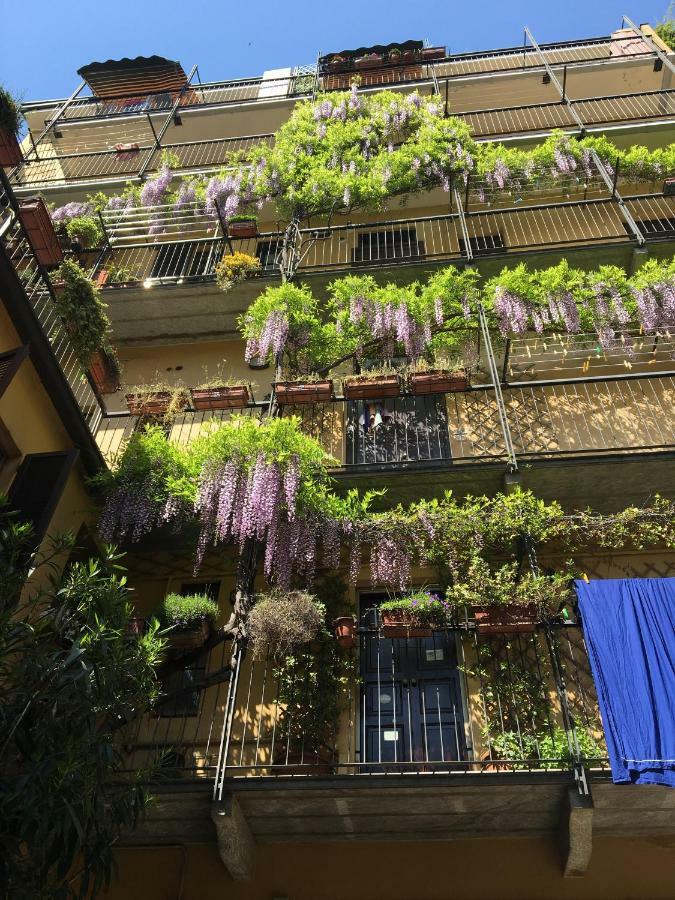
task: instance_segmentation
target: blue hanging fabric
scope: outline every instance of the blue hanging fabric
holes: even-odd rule
[[[660,784],[675,787],[675,578],[576,581],[576,590],[605,732],[614,783]]]

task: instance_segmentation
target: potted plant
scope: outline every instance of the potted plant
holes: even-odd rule
[[[164,600],[158,612],[159,621],[169,632],[168,637],[172,646],[177,649],[189,649],[203,646],[210,635],[212,627],[218,616],[218,606],[216,602],[203,594],[184,596],[171,592]]]
[[[318,402],[326,402],[331,400],[333,396],[333,383],[331,379],[322,378],[318,376],[308,375],[301,379],[276,382],[274,388],[278,402],[282,405],[304,404]]]
[[[383,635],[387,638],[408,638],[429,637],[435,628],[444,628],[449,622],[451,605],[436,593],[420,590],[380,604],[380,612]]]
[[[115,352],[111,347],[107,346],[97,350],[92,357],[89,366],[89,373],[97,388],[100,394],[114,393],[120,389],[120,370]]]
[[[63,255],[59,240],[47,208],[42,198],[37,197],[19,201],[19,217],[32,245],[38,260],[43,266],[54,266],[60,264],[63,260]]]
[[[292,655],[298,648],[308,644],[317,638],[324,625],[326,611],[324,604],[313,595],[305,591],[286,591],[279,589],[274,589],[268,593],[259,595],[248,615],[248,631],[253,650],[254,659],[262,659],[267,656],[278,661]]]
[[[189,401],[189,395],[183,386],[171,385],[165,382],[158,381],[151,384],[145,384],[132,387],[125,397],[129,412],[133,415],[159,415],[169,418],[186,409]]]
[[[339,54],[336,54],[329,59],[326,65],[329,72],[341,72],[345,70],[347,65],[347,59]]]
[[[382,66],[384,62],[383,55],[374,52],[373,53],[367,54],[361,57],[357,57],[354,62],[356,69],[368,69]]]
[[[445,58],[446,54],[446,49],[443,47],[426,47],[422,49],[421,54],[422,60],[427,61],[431,61]]]
[[[56,273],[52,288],[60,284],[60,289],[54,291],[53,301],[73,350],[84,372],[96,363],[96,354],[105,351],[110,354],[109,366],[114,367],[114,354],[109,345],[110,323],[97,286],[91,282],[84,270],[74,260],[65,260]]]
[[[412,49],[407,49],[402,52],[402,59],[405,64],[410,64],[415,62],[417,58],[417,52]]]
[[[343,380],[343,391],[345,398],[351,400],[370,399],[383,399],[397,397],[400,393],[400,383],[398,374],[390,369],[379,370],[373,369],[359,374],[346,376]]]
[[[234,286],[243,282],[248,278],[258,275],[261,270],[260,259],[239,251],[224,255],[215,268],[216,280],[220,289],[225,292],[229,292]]]
[[[333,629],[336,642],[342,649],[351,649],[356,646],[358,638],[357,634],[358,630],[354,616],[341,616],[333,620]]]
[[[24,160],[18,140],[18,135],[22,118],[19,106],[12,96],[4,88],[0,87],[0,166],[7,167],[19,165]]]
[[[402,59],[402,54],[400,49],[396,47],[393,48],[388,51],[388,61],[392,64],[397,65],[401,63]]]
[[[98,248],[102,245],[104,236],[100,222],[97,217],[90,215],[75,216],[65,222],[65,231],[70,241],[70,248],[75,252],[81,252],[92,249]]]
[[[257,222],[257,217],[254,215],[248,215],[242,214],[233,216],[227,222],[228,233],[229,237],[239,239],[256,237],[258,233]]]
[[[461,392],[469,390],[469,375],[465,368],[440,365],[436,368],[428,368],[419,366],[408,373],[408,388],[413,395],[425,395],[442,393]]]
[[[536,602],[521,604],[493,604],[474,608],[474,617],[476,629],[479,633],[488,634],[496,633],[509,634],[523,634],[535,632],[540,617]]]
[[[198,410],[210,410],[241,409],[246,407],[250,398],[248,386],[236,380],[231,380],[218,376],[214,378],[203,382],[191,389],[192,404]]]

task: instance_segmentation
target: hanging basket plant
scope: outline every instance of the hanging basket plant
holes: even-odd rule
[[[97,353],[106,356],[102,367],[107,371],[101,373],[102,377],[113,376],[114,359],[108,344],[110,329],[110,323],[106,313],[106,307],[101,299],[99,286],[94,285],[80,266],[72,260],[65,260],[55,274],[53,287],[61,286],[54,293],[54,303],[75,354],[84,371],[101,360]]]
[[[268,656],[275,660],[280,661],[316,639],[324,626],[325,614],[325,607],[315,596],[304,591],[288,591],[274,590],[268,594],[259,595],[248,616],[248,631],[255,658],[262,659]]]

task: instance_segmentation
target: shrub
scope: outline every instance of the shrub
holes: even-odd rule
[[[256,659],[264,658],[268,653],[275,659],[280,660],[292,654],[295,649],[307,644],[318,636],[324,625],[325,617],[325,605],[314,596],[304,591],[290,591],[274,590],[268,594],[260,595],[248,616],[249,637],[253,646],[253,652]]]
[[[237,284],[241,283],[249,277],[260,273],[261,267],[259,259],[243,252],[236,252],[224,256],[215,268],[216,278],[219,288],[225,292],[229,291]]]
[[[77,216],[69,220],[65,226],[66,232],[71,241],[79,241],[85,250],[98,247],[103,243],[103,232],[100,224],[97,219],[92,216],[82,215],[84,216]]]
[[[6,131],[15,135],[18,135],[22,119],[22,115],[18,104],[9,92],[0,86],[0,127]]]
[[[170,593],[164,600],[159,610],[159,618],[164,626],[174,626],[182,630],[189,630],[197,626],[204,620],[214,623],[218,615],[218,607],[217,603],[205,595],[200,594],[187,596],[183,596],[175,593]]]

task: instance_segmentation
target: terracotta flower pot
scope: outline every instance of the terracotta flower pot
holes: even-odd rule
[[[63,255],[59,239],[44,201],[39,197],[20,201],[19,218],[29,237],[39,263],[45,266],[54,266],[60,264],[63,260]]]
[[[430,637],[433,632],[432,628],[427,626],[423,626],[416,622],[412,614],[403,610],[394,610],[390,611],[382,611],[381,614],[383,635],[387,638],[419,638]]]
[[[347,381],[344,385],[344,397],[350,400],[367,399],[379,399],[397,397],[400,393],[400,387],[399,380],[397,375],[383,375],[357,381]]]
[[[281,382],[274,385],[277,399],[280,404],[285,405],[301,404],[330,401],[332,397],[333,384],[332,380],[323,380],[316,382]]]
[[[17,138],[15,134],[0,127],[0,166],[5,167],[9,167],[19,165],[23,160],[22,152]]]
[[[116,367],[107,354],[101,351],[97,351],[92,358],[89,368],[90,374],[97,388],[101,394],[114,393],[120,388],[120,377]]]
[[[246,385],[240,385],[229,387],[220,387],[197,389],[192,389],[191,394],[194,407],[198,410],[240,409],[246,407],[249,401],[249,393]]]
[[[333,622],[333,626],[335,638],[339,646],[345,649],[351,649],[355,647],[357,643],[357,627],[354,618],[350,616],[337,617]]]
[[[135,394],[127,394],[125,397],[129,411],[133,415],[160,415],[166,413],[171,402],[172,398],[172,393],[161,391],[153,394],[147,397],[143,395]]]
[[[172,648],[177,649],[189,649],[202,647],[211,634],[211,622],[203,618],[200,623],[193,628],[182,630],[173,630],[168,636]]]
[[[327,66],[328,71],[335,73],[345,71],[347,67],[347,61],[343,58],[337,57],[328,61]]]
[[[257,225],[257,221],[253,220],[248,221],[239,221],[229,222],[227,227],[229,236],[236,239],[251,238],[257,236],[258,232]]]
[[[403,51],[402,57],[403,62],[407,64],[412,63],[416,61],[417,55],[415,51],[410,49]]]
[[[397,65],[401,63],[403,58],[400,51],[390,51],[388,55],[388,61],[390,64]]]
[[[469,380],[466,373],[452,373],[440,371],[423,372],[411,373],[409,377],[409,385],[412,395],[423,395],[466,391],[469,387]]]
[[[423,48],[421,52],[421,56],[424,61],[430,61],[438,59],[443,59],[446,55],[446,50],[442,47],[429,47],[427,48]]]
[[[109,278],[109,274],[108,270],[102,269],[97,274],[95,278],[95,282],[99,287],[103,287],[107,283]]]
[[[508,634],[522,634],[534,632],[540,617],[537,605],[533,602],[521,605],[495,605],[475,608],[474,613],[477,632],[487,634],[495,633]]]
[[[356,69],[368,69],[380,67],[384,64],[384,60],[382,56],[377,54],[355,58],[354,64]]]

